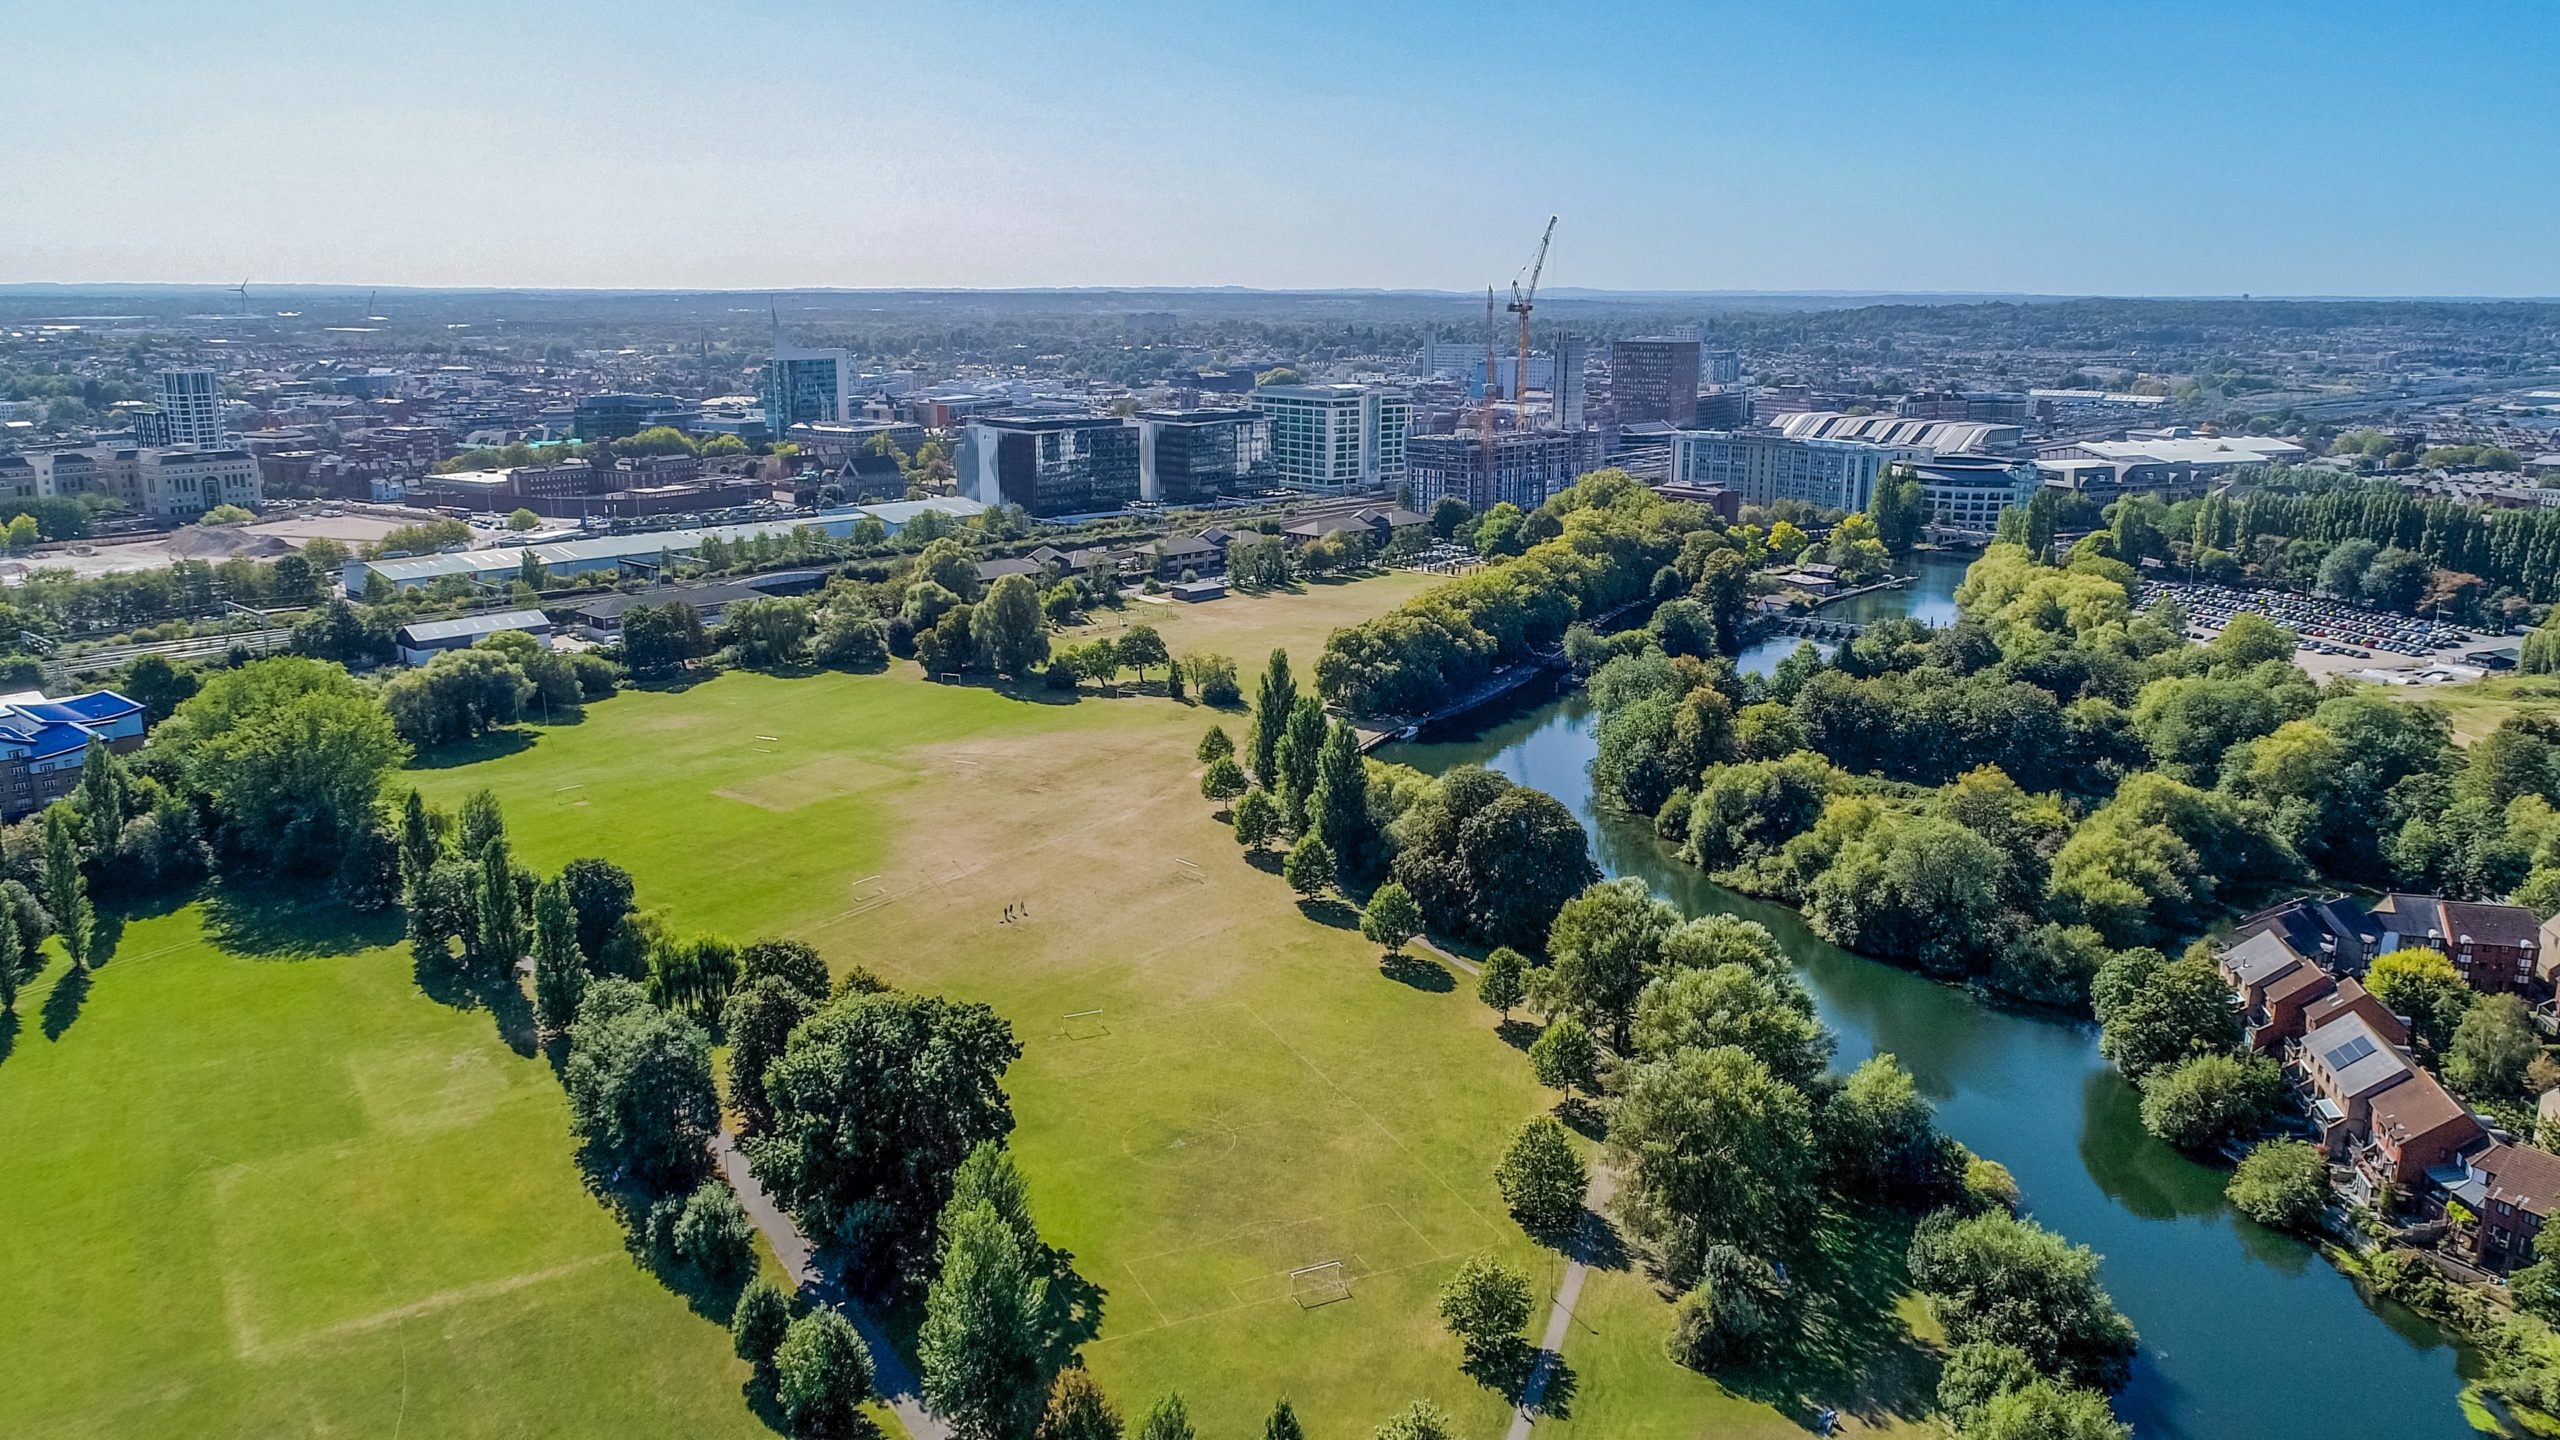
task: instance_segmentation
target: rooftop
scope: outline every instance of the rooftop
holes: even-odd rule
[[[553,622],[540,610],[509,610],[470,615],[444,620],[417,622],[401,627],[397,634],[406,643],[417,645],[460,639],[472,639],[508,631],[549,631]]]

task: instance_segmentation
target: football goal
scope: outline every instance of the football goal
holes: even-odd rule
[[[1062,1018],[1062,1032],[1068,1039],[1086,1039],[1097,1038],[1109,1033],[1102,1008],[1067,1013]]]
[[[1351,1298],[1350,1280],[1345,1266],[1339,1261],[1329,1261],[1289,1271],[1292,1297],[1302,1309],[1315,1308]]]

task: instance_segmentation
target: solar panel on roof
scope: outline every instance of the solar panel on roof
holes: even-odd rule
[[[2326,1061],[2333,1070],[2345,1068],[2374,1053],[2377,1047],[2369,1037],[2355,1036],[2327,1053]]]

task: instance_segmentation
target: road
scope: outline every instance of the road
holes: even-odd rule
[[[774,1202],[755,1177],[732,1136],[723,1130],[713,1139],[712,1148],[719,1167],[748,1214],[804,1295],[813,1301],[835,1307],[852,1322],[869,1349],[873,1363],[875,1388],[913,1440],[954,1440],[950,1426],[927,1411],[921,1399],[920,1386],[889,1335],[865,1307],[817,1267],[812,1248],[791,1217]]]

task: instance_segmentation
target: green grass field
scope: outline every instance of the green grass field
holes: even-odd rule
[[[1009,1083],[1041,1228],[1105,1294],[1089,1364],[1125,1410],[1179,1387],[1204,1434],[1248,1435],[1285,1392],[1316,1434],[1357,1435],[1418,1396],[1441,1402],[1470,1437],[1500,1434],[1509,1402],[1466,1375],[1432,1308],[1437,1287],[1464,1255],[1491,1248],[1532,1271],[1539,1329],[1562,1262],[1530,1244],[1501,1210],[1488,1170],[1512,1129],[1551,1102],[1460,977],[1421,963],[1386,969],[1339,906],[1299,907],[1273,871],[1248,864],[1197,789],[1191,747],[1217,713],[1145,695],[1063,697],[926,683],[905,663],[880,676],[737,674],[598,704],[584,721],[437,757],[408,777],[445,805],[484,785],[501,795],[521,857],[546,869],[589,853],[620,861],[681,930],[809,938],[836,964],[994,1005],[1026,1047]],[[132,925],[71,1029],[47,1040],[35,1012],[1,1068],[0,1284],[37,1323],[0,1328],[0,1434],[760,1434],[723,1335],[625,1258],[612,1218],[579,1188],[558,1088],[543,1064],[507,1050],[491,1018],[418,995],[404,954],[350,943],[291,958],[243,954],[253,937],[294,932],[223,916],[215,945],[199,907]],[[1800,1392],[1888,1428],[1910,1405],[1863,1406],[1857,1377],[1727,1390],[1664,1359],[1669,1307],[1637,1271],[1595,1274],[1566,1350],[1568,1400],[1538,1432],[1650,1437],[1801,1434]],[[1251,674],[1274,643],[1309,665],[1330,628],[1393,605],[1426,582],[1396,577],[1156,614],[1174,651],[1223,649]],[[1338,1261],[1353,1280],[1349,1300],[1307,1309],[1291,1294],[1290,1270]],[[1908,1344],[1876,1364],[1917,1363]]]
[[[547,1065],[509,1050],[486,1013],[453,1009],[418,994],[405,951],[314,933],[295,920],[190,907],[129,924],[73,1011],[62,960],[27,995],[0,1074],[0,1297],[0,1432],[13,1437],[660,1434],[765,1436],[740,1396],[746,1375],[721,1330],[633,1263],[613,1217],[585,1192],[570,1154],[564,1101]]]

